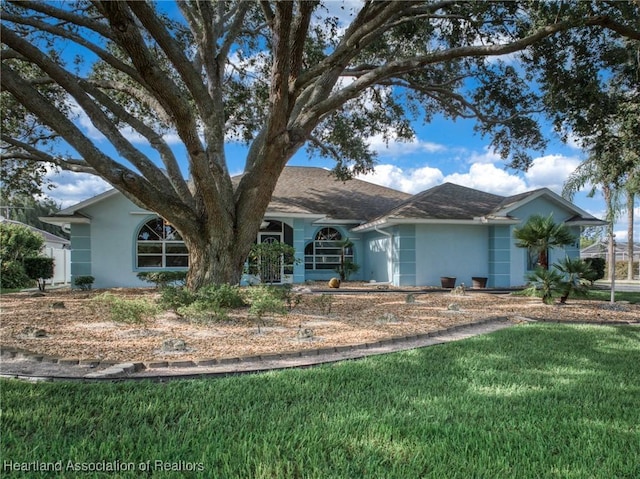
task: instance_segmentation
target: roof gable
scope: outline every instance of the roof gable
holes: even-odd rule
[[[329,170],[316,167],[299,167],[291,166],[284,169],[278,181],[266,214],[289,214],[312,215],[339,220],[351,220],[355,222],[367,221],[383,214],[400,203],[410,198],[410,194],[357,179],[353,179],[346,181],[337,180]]]
[[[412,218],[425,219],[448,219],[461,220],[472,219],[489,214],[493,210],[501,203],[504,197],[462,186],[451,183],[445,183],[415,195],[397,207],[388,212],[385,216],[408,219]]]

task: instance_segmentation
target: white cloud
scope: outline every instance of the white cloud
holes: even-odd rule
[[[62,171],[59,173],[52,173],[50,179],[57,185],[56,188],[47,193],[48,197],[61,204],[62,208],[66,208],[84,200],[99,194],[107,190],[113,188],[101,178],[93,175],[81,173],[75,173],[67,171]]]
[[[431,153],[442,152],[448,149],[443,145],[418,139],[411,141],[388,140],[388,144],[381,134],[370,137],[368,142],[371,149],[377,152],[380,157],[399,158],[408,155],[424,153]]]
[[[579,166],[580,162],[577,158],[560,155],[548,155],[534,159],[532,165],[527,172],[523,173],[531,189],[546,187],[558,193],[561,193],[564,183],[572,172]]]
[[[627,242],[628,234],[627,235],[627,230],[615,230],[614,232],[615,240],[621,242]]]
[[[470,164],[480,163],[487,164],[494,164],[504,162],[500,155],[494,151],[490,146],[485,146],[483,153],[473,152],[472,151],[466,161]]]
[[[374,172],[366,175],[360,175],[359,179],[409,193],[416,193],[427,189],[442,183],[443,175],[439,169],[426,166],[426,167],[404,170],[394,165],[388,164],[377,165]]]
[[[476,163],[472,165],[467,173],[456,173],[446,176],[443,181],[453,183],[464,186],[499,195],[507,196],[516,194],[529,190],[524,180],[517,176],[510,174],[504,170],[498,168],[492,164]]]

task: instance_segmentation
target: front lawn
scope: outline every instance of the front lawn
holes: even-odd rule
[[[78,477],[144,477],[152,477],[261,478],[515,478],[640,478],[640,327],[576,326],[549,324],[528,324],[455,343],[310,369],[237,377],[159,383],[141,382],[97,383],[28,383],[9,380],[2,381],[2,436],[3,477],[74,477],[73,470],[86,469]],[[8,474],[7,463],[44,467],[62,467],[62,473],[30,472]],[[119,473],[98,473],[91,470],[116,468]]]
[[[615,291],[615,301],[627,301],[632,304],[636,304],[640,303],[640,292],[631,292]],[[589,299],[605,301],[610,301],[610,290],[591,289],[588,293],[588,297]]]

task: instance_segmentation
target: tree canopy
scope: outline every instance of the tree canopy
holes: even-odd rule
[[[351,12],[349,5],[314,1],[202,1],[164,2],[80,0],[62,3],[8,0],[2,4],[2,165],[22,166],[46,162],[68,170],[98,174],[134,202],[161,215],[179,230],[190,252],[189,286],[196,288],[209,282],[237,282],[278,178],[288,160],[301,148],[336,160],[335,174],[342,179],[373,168],[375,159],[366,139],[379,133],[389,140],[412,138],[411,120],[429,121],[436,114],[477,120],[477,128],[512,166],[524,168],[529,164],[528,150],[545,145],[537,120],[546,107],[541,94],[555,69],[552,63],[535,63],[533,46],[569,34],[580,57],[562,58],[577,65],[592,57],[603,34],[614,44],[640,41],[640,6],[633,2],[545,2],[365,1]],[[243,177],[235,184],[229,174],[224,144],[236,141],[248,144]],[[172,140],[183,146],[185,158],[180,158],[172,147]],[[529,87],[536,80],[543,90]]]

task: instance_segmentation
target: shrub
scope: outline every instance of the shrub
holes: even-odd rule
[[[250,305],[249,314],[255,318],[258,322],[262,322],[264,325],[264,316],[268,314],[283,314],[287,312],[281,295],[275,287],[263,286],[249,288],[249,297]],[[260,331],[260,326],[258,323],[258,328]]]
[[[198,324],[208,324],[213,322],[224,321],[228,320],[228,309],[213,305],[208,305],[202,302],[197,301],[185,306],[177,307],[176,312],[180,315],[186,318],[191,322]]]
[[[590,267],[593,272],[592,276],[587,279],[593,283],[595,281],[604,278],[606,273],[606,260],[603,258],[588,258],[584,260]]]
[[[141,323],[147,318],[156,314],[157,310],[156,306],[143,299],[124,299],[110,293],[106,292],[97,296],[92,300],[98,304],[104,306],[108,309],[111,319],[116,322],[127,323]]]
[[[596,276],[588,263],[579,258],[574,259],[568,257],[552,266],[564,274],[564,279],[560,282],[559,286],[561,293],[560,303],[565,303],[570,294],[581,296],[585,296],[588,291],[588,287],[591,282],[590,278]]]
[[[321,315],[327,315],[331,313],[333,298],[332,296],[328,294],[323,293],[320,295],[315,297],[312,302],[315,306],[319,308]]]
[[[186,288],[185,287],[167,286],[161,289],[160,294],[159,305],[164,309],[176,310],[181,307],[188,306],[196,300],[196,295]]]
[[[241,307],[246,305],[245,301],[238,286],[234,286],[227,284],[221,284],[217,285],[213,284],[202,288],[196,292],[197,301],[211,306],[225,308],[234,308]]]
[[[0,262],[2,265],[0,269],[0,287],[6,289],[23,288],[31,286],[33,283],[27,274],[24,269],[24,258],[39,255],[44,243],[43,237],[36,233],[26,226],[22,225],[0,223]]]
[[[154,284],[157,288],[161,288],[169,286],[184,286],[186,281],[187,271],[159,271],[157,272],[141,272],[137,274],[137,277],[142,280]]]
[[[2,261],[0,272],[0,287],[4,289],[19,289],[31,286],[32,280],[26,275],[22,263],[15,261]]]
[[[26,226],[22,225],[0,223],[0,259],[3,263],[6,261],[16,261],[21,262],[26,257],[37,256],[41,251],[44,244],[44,240],[42,236],[34,232]]]
[[[561,274],[554,270],[549,270],[539,267],[535,270],[527,275],[527,279],[530,283],[530,287],[525,290],[526,293],[533,296],[541,295],[542,300],[546,304],[551,304],[553,301],[553,295],[562,282],[563,278]]]
[[[84,275],[82,276],[78,276],[74,277],[74,281],[73,282],[75,286],[82,290],[86,291],[92,289],[92,285],[96,279],[92,276],[88,275]]]
[[[197,323],[225,320],[228,318],[227,313],[228,309],[241,307],[246,305],[239,288],[226,284],[213,285],[202,288],[196,292],[192,292],[184,287],[169,286],[162,288],[159,302],[161,307],[175,310],[179,314]]]
[[[52,278],[54,274],[54,260],[53,258],[37,256],[38,257],[25,257],[23,262],[26,275],[31,279],[37,281],[39,290],[43,292],[45,291],[46,279]]]

